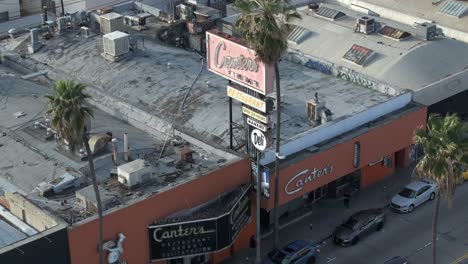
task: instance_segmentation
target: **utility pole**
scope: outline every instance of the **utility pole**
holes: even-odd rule
[[[63,0],[60,0],[61,2],[62,16],[65,16],[65,14]]]

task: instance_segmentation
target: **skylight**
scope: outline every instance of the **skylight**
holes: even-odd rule
[[[386,37],[396,40],[400,41],[411,36],[411,34],[405,31],[400,30],[389,26],[384,26],[384,27],[380,29],[378,33],[383,36]]]
[[[325,6],[321,5],[318,10],[316,14],[318,16],[328,19],[332,20],[336,20],[340,18],[345,17],[346,15],[345,13],[341,12]]]
[[[453,1],[446,1],[445,3],[439,11],[445,14],[446,14],[460,18],[465,12],[466,11],[468,6],[465,4]]]
[[[343,59],[352,63],[356,64],[360,66],[364,66],[364,64],[371,58],[374,53],[374,51],[370,49],[354,44],[353,45],[348,51],[347,51],[343,57]]]
[[[301,43],[307,38],[311,35],[311,31],[303,27],[295,25],[291,25],[292,29],[288,35],[288,41],[290,41],[297,45]]]

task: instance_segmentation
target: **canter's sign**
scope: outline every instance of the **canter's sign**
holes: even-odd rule
[[[265,95],[272,92],[274,77],[274,70],[273,65],[266,65],[256,58],[256,53],[252,50],[239,43],[237,38],[221,32],[210,31],[206,33],[207,59],[207,65],[209,70],[230,80]]]
[[[266,112],[266,102],[262,100],[243,92],[233,87],[229,86],[227,86],[227,95],[232,98],[237,100],[260,111],[265,112]]]

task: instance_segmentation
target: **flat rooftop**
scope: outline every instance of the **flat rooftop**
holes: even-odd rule
[[[0,102],[2,110],[0,114],[0,144],[1,148],[0,157],[0,196],[7,192],[18,192],[44,209],[68,221],[73,214],[75,222],[91,216],[91,212],[83,210],[76,201],[74,190],[88,186],[83,176],[87,170],[87,161],[81,161],[58,149],[55,140],[44,140],[45,129],[34,129],[34,121],[43,121],[43,115],[47,107],[44,95],[52,93],[52,89],[47,86],[21,79],[18,73],[0,64]],[[163,157],[173,163],[161,161],[155,168],[155,175],[158,180],[152,180],[140,186],[130,189],[118,183],[116,176],[110,176],[111,172],[117,170],[111,159],[111,151],[112,147],[109,143],[104,151],[96,156],[95,160],[96,172],[102,187],[115,196],[121,206],[125,206],[192,177],[196,177],[226,165],[234,160],[239,159],[236,155],[228,154],[221,156],[194,145],[182,141],[175,145],[168,141]],[[145,159],[154,165],[160,156],[162,146],[165,138],[151,135],[101,111],[93,108],[95,117],[91,126],[91,134],[112,132],[114,137],[118,139],[119,159],[119,165],[126,164],[123,160],[123,134],[127,131],[129,139],[130,155],[132,159],[140,158]],[[46,198],[40,195],[36,187],[40,182],[50,182],[66,172],[74,176],[81,185]],[[180,151],[185,148],[189,148],[193,151],[194,165],[176,169],[174,163],[180,160]],[[22,117],[14,117],[17,112],[22,112]],[[68,200],[65,205],[61,204],[64,200]]]
[[[429,21],[435,21],[439,25],[458,30],[463,32],[468,33],[468,14],[467,9],[460,18],[440,12],[440,10],[447,1],[438,1],[416,0],[409,1],[401,0],[394,0],[390,1],[384,0],[359,0],[358,2],[371,4],[383,7],[416,17],[428,20]],[[468,5],[467,1],[458,1],[454,0],[454,2],[466,5]]]
[[[148,39],[144,43],[144,48],[126,60],[115,63],[108,62],[99,55],[102,50],[102,37],[87,38],[77,37],[74,33],[47,41],[44,48],[30,57],[44,64],[41,68],[47,68],[57,76],[77,79],[119,100],[160,118],[170,125],[185,95],[193,84],[182,111],[175,119],[175,125],[196,134],[200,138],[209,140],[214,139],[226,147],[229,143],[229,112],[227,92],[227,80],[208,71],[198,54],[156,43]],[[306,119],[306,100],[313,99],[316,92],[321,100],[325,102],[335,118],[356,113],[387,100],[391,97],[368,88],[283,60],[280,65],[282,92],[284,100],[282,115],[282,138],[285,142],[290,138],[315,126]],[[235,123],[242,124],[240,103],[234,103],[233,119]],[[243,138],[243,129],[235,129],[235,138]]]
[[[468,44],[460,41],[441,37],[433,41],[427,41],[414,37],[415,29],[407,25],[379,17],[371,17],[383,26],[389,26],[413,34],[409,38],[399,41],[394,40],[375,33],[369,34],[355,33],[356,19],[365,15],[338,5],[324,4],[328,7],[343,12],[347,16],[334,21],[316,16],[314,12],[305,7],[298,8],[303,20],[297,20],[292,23],[298,25],[310,31],[310,36],[298,45],[291,43],[290,47],[291,51],[296,51],[333,64],[337,68],[342,66],[372,78],[381,83],[386,84],[399,91],[406,89],[416,90],[450,75],[463,71],[468,65],[468,56],[461,56],[468,53]],[[344,60],[343,56],[355,44],[374,51],[375,55],[366,62],[362,67]],[[404,1],[384,1],[374,0],[380,2],[392,3]],[[406,2],[409,6],[415,2],[423,2],[421,1]]]

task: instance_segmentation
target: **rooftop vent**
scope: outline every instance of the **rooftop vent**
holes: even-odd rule
[[[303,27],[295,25],[291,25],[291,29],[292,28],[288,36],[288,41],[289,41],[297,45],[301,43],[311,35],[311,31]]]
[[[128,187],[133,187],[133,186],[142,184],[150,180],[154,171],[153,167],[148,164],[142,159],[138,159],[133,161],[117,167],[118,181],[122,184]]]
[[[436,38],[437,32],[437,28],[436,24],[423,22],[425,23],[418,24],[417,23],[415,27],[416,29],[416,36],[425,40],[429,40],[427,41],[433,40]]]
[[[324,18],[327,19],[335,21],[336,20],[345,17],[346,15],[345,13],[335,10],[325,6],[321,5],[316,14],[316,15]]]
[[[465,4],[454,1],[446,1],[445,3],[439,11],[442,13],[460,18],[461,17],[463,16],[466,11],[468,6]]]
[[[411,35],[411,34],[405,31],[400,30],[389,26],[384,26],[378,33],[383,36],[394,40],[400,41],[410,37]]]
[[[376,30],[376,24],[374,19],[366,16],[364,16],[362,17],[357,19],[356,30],[354,31],[359,32],[366,34],[369,34],[375,32]]]
[[[94,186],[90,185],[86,187],[75,192],[75,195],[77,199],[78,204],[79,204],[84,208],[91,211],[96,212],[97,210],[97,203],[93,187]],[[106,190],[102,187],[98,185],[99,192],[100,194],[103,211],[107,210],[119,204],[119,202],[114,195]]]
[[[343,57],[343,59],[359,66],[364,66],[364,65],[375,53],[373,50],[360,46],[356,44],[352,44],[354,45],[347,51]]]
[[[311,11],[317,11],[319,8],[319,4],[317,3],[312,3],[308,4],[308,9]]]

